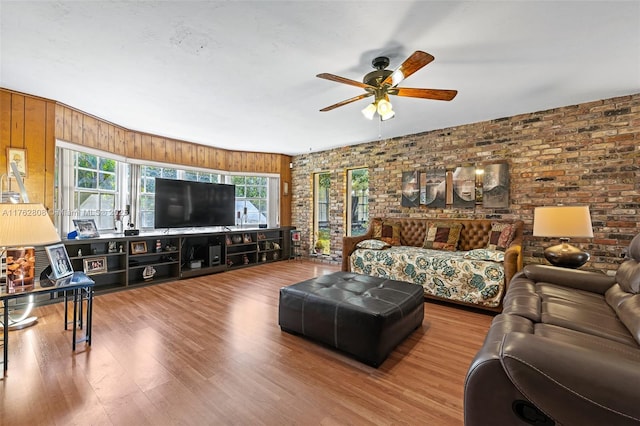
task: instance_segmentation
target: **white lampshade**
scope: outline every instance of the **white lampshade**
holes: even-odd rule
[[[22,204],[0,204],[0,247],[41,246],[60,242],[61,240],[45,208],[42,204],[32,203],[24,203]]]
[[[545,207],[536,207],[534,211],[533,236],[540,237],[581,238],[592,238],[593,234],[592,223],[588,206],[549,206]]]
[[[375,103],[372,103],[362,110],[362,113],[367,119],[372,120],[374,116],[376,111],[376,107]]]

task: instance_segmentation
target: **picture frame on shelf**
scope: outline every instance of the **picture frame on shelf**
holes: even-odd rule
[[[46,246],[45,250],[49,259],[52,271],[52,278],[56,280],[73,274],[73,268],[66,249],[64,243],[60,243],[50,246]]]
[[[147,253],[147,246],[145,241],[132,241],[131,244],[131,254],[143,254]]]
[[[22,148],[7,147],[7,174],[9,178],[16,178],[11,167],[11,162],[15,163],[18,170],[22,178],[26,178],[27,176],[26,149]]]
[[[251,235],[247,233],[246,232],[243,236],[243,242],[246,244],[251,243],[252,241]]]
[[[90,275],[107,272],[107,260],[105,256],[98,257],[94,257],[88,258],[83,259],[84,272],[86,275]]]
[[[108,244],[108,253],[117,253],[118,251],[117,241],[109,241]]]
[[[74,226],[75,226],[78,233],[78,239],[95,238],[99,236],[99,234],[94,219],[73,219]]]

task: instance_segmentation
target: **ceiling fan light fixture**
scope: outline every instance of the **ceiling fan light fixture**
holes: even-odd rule
[[[367,119],[372,120],[375,114],[377,109],[375,103],[372,103],[366,106],[362,111],[362,113]]]
[[[393,107],[391,106],[391,102],[385,99],[380,99],[378,102],[378,113],[382,119],[382,121],[387,120],[395,115],[393,111]]]

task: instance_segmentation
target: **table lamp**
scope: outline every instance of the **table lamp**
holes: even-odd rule
[[[543,255],[552,265],[569,268],[578,268],[586,263],[590,257],[588,253],[568,244],[569,238],[593,238],[592,225],[588,206],[550,206],[546,207],[535,207],[534,212],[533,236],[538,237],[560,238],[561,244],[546,248]]]
[[[6,292],[16,292],[30,287],[34,284],[35,276],[35,251],[34,246],[41,246],[59,242],[60,238],[43,204],[29,203],[20,204],[0,204],[0,256],[5,250],[7,255],[6,276]],[[10,326],[14,324],[21,320],[10,320]],[[31,311],[29,307],[24,311]]]

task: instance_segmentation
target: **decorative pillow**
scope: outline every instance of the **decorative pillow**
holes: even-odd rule
[[[486,249],[474,249],[465,253],[464,258],[466,259],[486,261],[504,262],[504,257],[505,253],[503,251]]]
[[[489,240],[486,248],[490,250],[498,250],[505,251],[507,247],[511,244],[515,236],[516,227],[512,224],[504,223],[492,222],[492,226],[491,230],[489,234]]]
[[[390,244],[384,241],[376,239],[367,239],[369,240],[364,240],[356,244],[356,247],[359,248],[363,249],[380,250],[385,249],[391,246]]]
[[[462,224],[458,223],[440,222],[430,222],[427,228],[427,231],[423,245],[423,248],[444,250],[451,251],[455,251],[457,247],[458,242],[462,228]]]
[[[383,241],[393,246],[400,246],[400,226],[398,223],[390,222],[375,221],[373,224],[373,238]]]

